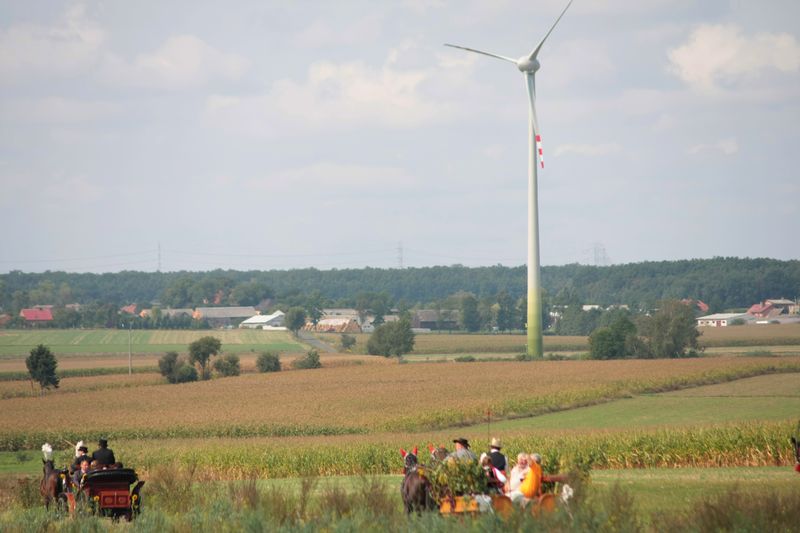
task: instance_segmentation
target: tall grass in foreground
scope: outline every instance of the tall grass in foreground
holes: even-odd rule
[[[241,482],[213,483],[197,480],[191,470],[166,468],[153,479],[148,492],[144,493],[142,514],[131,526],[89,516],[64,517],[45,511],[40,505],[32,508],[15,503],[0,512],[0,530],[16,532],[39,531],[270,531],[364,531],[387,532],[536,531],[623,531],[627,532],[652,531],[795,531],[800,519],[800,501],[795,495],[775,492],[750,493],[737,488],[705,497],[683,510],[651,515],[639,511],[636,498],[618,484],[605,491],[586,486],[567,504],[560,504],[554,512],[535,516],[528,510],[517,510],[505,518],[491,514],[469,517],[443,517],[435,512],[406,516],[402,511],[398,487],[374,478],[363,478],[357,486],[348,490],[336,485],[319,486],[314,479],[305,479],[298,490],[273,486],[261,488],[252,480]]]

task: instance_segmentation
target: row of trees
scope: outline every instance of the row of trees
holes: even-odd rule
[[[526,294],[526,267],[469,267],[455,266],[396,269],[365,269],[325,270],[309,269],[257,271],[218,270],[209,272],[126,272],[102,274],[77,274],[61,272],[29,273],[14,271],[0,276],[0,309],[13,314],[30,305],[102,302],[118,307],[125,304],[140,303],[148,307],[153,300],[174,308],[207,305],[257,305],[265,300],[284,307],[299,306],[309,309],[309,316],[313,318],[315,310],[326,306],[369,308],[378,313],[387,306],[401,307],[424,306],[463,291],[471,293],[481,300],[506,291],[515,303]],[[604,305],[625,304],[635,309],[652,309],[660,299],[698,298],[709,304],[712,312],[747,306],[763,299],[777,297],[797,297],[800,292],[800,261],[783,261],[767,259],[715,258],[700,260],[649,262],[601,267],[581,265],[547,266],[542,268],[542,283],[554,306],[574,301]]]
[[[698,342],[700,334],[695,325],[695,318],[690,306],[676,300],[662,302],[657,312],[652,315],[637,317],[634,321],[626,312],[617,313],[609,325],[600,327],[594,330],[589,337],[590,357],[594,359],[647,358],[677,358],[696,355],[701,349]]]

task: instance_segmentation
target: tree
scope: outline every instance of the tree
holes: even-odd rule
[[[256,366],[259,372],[276,372],[281,370],[281,366],[279,356],[277,353],[269,352],[263,352],[258,357],[256,361]]]
[[[47,346],[40,344],[30,351],[30,355],[26,359],[26,365],[32,380],[38,382],[40,386],[42,395],[48,387],[58,388],[59,384],[59,379],[56,373],[57,366],[57,362],[54,355]]]
[[[609,326],[595,329],[589,337],[590,351],[590,357],[593,359],[617,359],[637,355],[637,344],[636,327],[632,321],[625,315],[621,315]]]
[[[221,350],[222,343],[219,339],[209,336],[205,336],[191,343],[189,346],[190,362],[199,364],[201,368],[201,375],[204,380],[208,379],[210,376],[208,368],[208,364],[210,357],[217,355]]]
[[[497,313],[496,324],[500,331],[506,331],[512,329],[514,324],[514,301],[507,291],[503,290],[497,296],[498,309]]]
[[[478,299],[471,293],[463,296],[461,300],[461,315],[462,325],[464,329],[470,332],[474,332],[480,330],[480,315],[478,309]]]
[[[284,318],[286,327],[296,335],[299,330],[306,324],[306,315],[305,311],[302,307],[296,306],[288,309]]]
[[[158,362],[160,373],[167,378],[169,383],[181,383],[197,381],[198,375],[194,366],[184,357],[180,357],[177,352],[169,351]]]
[[[370,355],[400,356],[413,350],[414,342],[414,335],[409,321],[405,319],[380,325],[375,330],[371,335],[367,344],[367,350]]]
[[[641,334],[646,340],[649,351],[653,357],[676,358],[692,355],[700,349],[698,342],[700,334],[696,328],[694,313],[691,307],[678,300],[667,300],[659,303],[659,310],[652,316],[643,318],[640,323],[639,330]]]
[[[346,351],[350,351],[355,345],[357,341],[355,337],[344,332],[341,336],[340,342],[342,349]]]
[[[213,366],[216,371],[223,377],[231,377],[240,375],[240,360],[238,356],[234,354],[227,354],[215,360]]]

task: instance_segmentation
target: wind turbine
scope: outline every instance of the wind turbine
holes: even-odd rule
[[[450,44],[444,44],[447,46],[473,52],[513,63],[524,74],[529,103],[528,174],[529,195],[528,200],[528,262],[527,281],[528,285],[527,310],[527,354],[531,357],[541,358],[543,354],[542,335],[542,316],[538,220],[538,211],[537,158],[543,169],[544,164],[540,130],[535,109],[535,73],[541,68],[537,57],[546,40],[571,5],[573,0],[569,0],[566,6],[539,44],[529,54],[516,59],[476,49]]]

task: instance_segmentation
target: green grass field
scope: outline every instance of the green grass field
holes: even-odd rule
[[[220,339],[226,352],[241,353],[241,352],[270,350],[284,352],[299,352],[309,349],[286,332],[272,332],[248,329],[228,330],[145,330],[133,331],[131,335],[131,348],[134,354],[151,354],[172,351],[186,352],[189,344],[198,338],[209,335]],[[128,353],[128,331],[120,330],[94,329],[92,330],[0,330],[0,357],[13,358],[26,354],[38,344],[45,344],[58,356],[74,354],[99,354]]]
[[[752,377],[722,384],[704,386],[666,393],[639,396],[598,405],[528,418],[501,421],[493,424],[494,431],[529,430],[610,430],[634,427],[641,428],[702,426],[755,421],[780,421],[800,416],[800,374],[792,373]]]

